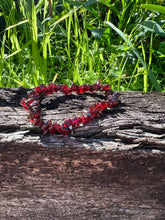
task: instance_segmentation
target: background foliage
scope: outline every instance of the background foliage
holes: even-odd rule
[[[47,83],[55,80],[57,74],[56,83],[67,83],[69,86],[73,81],[78,84],[87,83],[93,83],[100,78],[103,83],[110,83],[113,89],[120,90],[161,91],[165,91],[165,4],[163,0],[92,0],[84,1],[62,0],[57,1],[53,0],[0,0],[0,87],[13,87],[22,86],[27,88],[31,88],[41,83],[47,84]]]

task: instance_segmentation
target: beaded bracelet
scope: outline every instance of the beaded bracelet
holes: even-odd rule
[[[94,118],[99,117],[101,112],[109,108],[113,108],[114,106],[118,104],[118,100],[119,94],[117,93],[113,94],[113,92],[110,88],[110,85],[106,84],[101,86],[100,81],[92,85],[83,84],[82,86],[78,86],[74,82],[70,88],[66,84],[62,85],[57,85],[53,83],[49,83],[48,86],[41,85],[32,90],[27,92],[27,98],[22,98],[21,102],[20,103],[29,113],[28,119],[32,122],[33,126],[37,126],[41,129],[43,134],[49,133],[52,134],[57,133],[55,132],[61,133],[64,135],[68,135],[68,134],[73,132],[75,128],[79,127],[81,124],[84,125],[89,122]],[[50,120],[46,120],[42,119],[41,112],[40,101],[39,97],[48,95],[59,91],[66,95],[70,94],[74,92],[78,94],[88,92],[98,91],[105,92],[106,97],[107,98],[99,103],[94,104],[90,106],[86,114],[84,114],[81,116],[76,116],[73,118],[66,119],[61,125],[54,122]]]

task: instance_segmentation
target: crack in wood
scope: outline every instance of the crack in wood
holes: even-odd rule
[[[11,89],[4,89],[0,88],[0,97],[1,101],[0,106],[0,145],[15,144],[20,144],[27,145],[32,144],[40,146],[42,145],[46,147],[57,147],[57,145],[65,147],[84,147],[98,150],[99,149],[129,149],[133,149],[138,147],[142,148],[149,147],[162,150],[165,149],[165,110],[164,105],[165,101],[165,97],[164,93],[152,93],[130,92],[122,92],[120,97],[121,103],[112,110],[106,111],[102,113],[101,117],[94,120],[86,126],[77,128],[72,135],[67,137],[67,140],[59,135],[50,136],[50,135],[43,136],[38,128],[33,127],[30,122],[27,121],[27,112],[23,110],[19,103],[22,97],[26,95],[26,90],[21,88]],[[58,92],[55,99],[53,95],[49,96],[42,100],[42,104],[46,110],[42,112],[44,118],[55,120],[60,123],[66,118],[72,117],[81,113],[83,105],[85,109],[90,104],[95,102],[101,100],[102,96],[95,94],[89,94],[81,96],[74,94],[69,97],[63,96]],[[77,98],[79,103],[75,105],[72,101],[76,102]],[[84,144],[79,140],[83,137]],[[57,108],[53,109],[55,104]],[[61,100],[59,104],[57,100]]]

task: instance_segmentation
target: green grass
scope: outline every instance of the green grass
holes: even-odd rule
[[[26,88],[31,88],[41,83],[46,84],[56,79],[56,83],[66,83],[71,86],[72,81],[79,84],[88,83],[93,83],[100,78],[102,82],[111,84],[112,89],[124,91],[129,90],[134,90],[147,92],[152,90],[161,91],[165,91],[165,22],[165,10],[164,1],[132,0],[101,0],[75,1],[71,0],[49,1],[42,0],[34,1],[28,1],[0,0],[0,25],[0,45],[0,87],[15,87],[22,86]]]

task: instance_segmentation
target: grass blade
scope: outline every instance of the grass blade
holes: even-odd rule
[[[59,23],[67,18],[73,13],[81,8],[82,8],[82,6],[78,6],[80,7],[77,7],[72,10],[71,10],[66,14],[56,21],[51,25],[51,29],[50,32],[54,32],[53,31],[57,24],[59,24]]]
[[[139,23],[140,26],[144,27],[146,31],[154,32],[155,33],[163,37],[165,37],[165,33],[161,27],[157,22],[149,20]]]
[[[6,28],[5,31],[13,28],[28,22],[30,21],[28,19],[23,21],[17,23],[17,24],[12,25]]]
[[[145,67],[148,74],[152,83],[156,90],[157,91],[161,91],[161,89],[154,75],[151,70],[148,69],[148,65],[147,64],[142,57],[138,50],[134,47],[132,43],[124,34],[124,33],[111,23],[112,22],[105,21],[105,25],[106,24],[116,31],[123,39],[129,46],[131,46],[133,52],[140,61],[144,67]]]
[[[163,6],[152,4],[142,4],[141,7],[147,9],[160,12],[160,13],[164,13],[165,15],[165,6]]]

